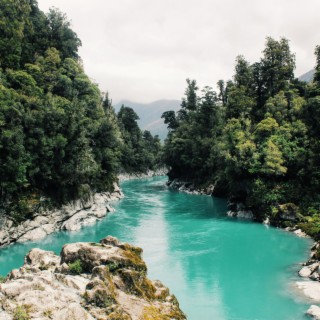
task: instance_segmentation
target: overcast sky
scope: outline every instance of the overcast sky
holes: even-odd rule
[[[88,1],[70,0],[38,0],[39,6],[46,13],[50,7],[56,7],[66,13],[79,37],[82,41],[80,52],[87,73],[99,86],[102,91],[109,91],[115,103],[123,98],[139,102],[149,102],[160,99],[179,99],[183,96],[186,78],[196,79],[200,86],[210,85],[215,88],[219,79],[227,80],[232,77],[236,55],[242,54],[251,63],[259,61],[267,35],[276,38],[284,37],[290,40],[292,52],[296,53],[297,77],[308,71],[315,65],[314,50],[315,46],[320,43],[320,0],[165,0],[92,0]]]

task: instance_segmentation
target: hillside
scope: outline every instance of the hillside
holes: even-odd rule
[[[145,104],[131,101],[129,100],[123,100],[118,103],[114,105],[116,113],[120,110],[121,105],[132,107],[139,117],[138,124],[142,130],[148,130],[154,135],[159,135],[159,138],[163,140],[167,137],[167,127],[161,118],[162,113],[168,110],[172,110],[177,111],[180,107],[181,101],[177,100],[160,100]]]
[[[280,221],[284,215],[291,215],[291,221],[300,222],[300,228],[317,239],[320,238],[320,199],[319,195],[320,179],[320,146],[319,142],[320,128],[320,46],[316,47],[315,53],[317,62],[312,85],[294,80],[295,56],[290,50],[289,41],[283,38],[278,41],[268,37],[259,62],[251,64],[241,56],[237,58],[233,80],[228,82],[220,81],[220,92],[214,92],[209,86],[200,91],[195,80],[187,80],[187,86],[178,116],[168,113],[166,120],[171,129],[164,147],[164,159],[167,166],[171,168],[168,174],[170,181],[176,179],[201,188],[214,186],[214,195],[229,196],[231,212],[243,214],[243,208],[247,208],[256,220],[262,221],[267,218],[273,223],[291,226]]]
[[[86,199],[93,193],[111,191],[119,172],[146,172],[153,169],[161,147],[160,141],[148,134],[144,136],[136,121],[137,116],[128,109],[124,109],[119,118],[114,112],[108,95],[103,96],[97,85],[92,82],[84,71],[78,52],[81,41],[73,30],[67,16],[57,9],[52,9],[46,14],[39,9],[36,1],[21,0],[17,1],[5,0],[1,2],[0,19],[4,27],[0,35],[0,213],[9,216],[17,223],[30,218],[39,208],[58,207],[73,200]]]
[[[315,70],[313,69],[309,71],[300,76],[299,79],[301,81],[308,82],[308,83],[312,81],[315,73]]]

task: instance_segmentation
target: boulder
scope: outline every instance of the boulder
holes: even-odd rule
[[[306,314],[313,318],[313,319],[320,320],[320,307],[315,305],[311,305],[309,309],[307,310]]]
[[[302,290],[303,294],[308,298],[313,300],[314,302],[319,303],[320,303],[320,283],[316,281],[313,281],[310,280],[306,281],[300,281],[296,282],[298,289]]]
[[[95,267],[102,265],[108,266],[112,270],[124,267],[140,271],[146,271],[147,269],[145,264],[140,255],[141,251],[130,245],[126,244],[111,245],[110,241],[108,245],[105,244],[105,239],[103,239],[100,244],[81,243],[69,244],[64,246],[61,252],[61,262],[69,264],[77,260],[80,260],[85,271],[91,271]],[[137,250],[139,254],[136,253]]]
[[[46,230],[41,227],[39,227],[27,232],[20,237],[18,238],[17,242],[33,241],[42,239],[46,237],[47,235],[47,234]]]
[[[60,320],[81,319],[92,320],[96,319],[107,320],[169,319],[182,320],[186,319],[176,299],[160,281],[150,281],[146,275],[146,266],[141,257],[142,249],[120,241],[112,237],[106,237],[98,243],[77,243],[65,245],[62,250],[61,257],[57,256],[52,252],[36,249],[31,250],[27,255],[23,266],[19,269],[12,271],[0,286],[0,299],[2,303],[0,309],[0,319],[12,320],[17,318],[16,314],[22,314],[24,319],[30,319],[45,320],[49,319]]]
[[[300,229],[296,229],[298,230],[294,230],[293,233],[299,237],[304,238],[309,237],[307,234]]]
[[[54,252],[46,251],[36,248],[29,251],[29,252],[25,257],[25,265],[38,268],[41,270],[46,270],[59,265],[60,263],[60,257],[56,256]]]
[[[299,275],[302,277],[310,277],[317,269],[318,271],[319,265],[319,263],[317,262],[315,263],[313,263],[308,265],[304,267],[299,271]]]

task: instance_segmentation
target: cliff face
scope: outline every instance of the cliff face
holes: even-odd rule
[[[47,319],[62,320],[96,319],[129,320],[155,320],[186,319],[176,299],[161,282],[149,280],[146,276],[147,268],[141,257],[142,249],[125,243],[121,243],[115,238],[109,236],[98,243],[80,243],[68,244],[63,247],[60,257],[51,252],[35,249],[31,250],[26,256],[24,265],[18,270],[13,270],[0,286],[0,319],[13,320],[23,320],[32,319],[43,320]]]

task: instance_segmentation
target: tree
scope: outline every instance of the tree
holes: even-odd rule
[[[31,9],[28,0],[2,0],[0,6],[0,65],[3,69],[10,68],[14,68],[18,69],[20,66],[21,55],[22,49],[22,42],[24,35],[24,31],[25,27],[28,23],[28,16]]]
[[[262,164],[261,172],[267,175],[284,175],[287,171],[287,169],[284,165],[283,167],[284,161],[282,154],[277,145],[273,143],[271,139],[269,139],[264,147],[263,152],[264,156],[264,160]]]
[[[188,79],[186,80],[187,84],[187,87],[185,93],[185,95],[186,97],[182,99],[182,103],[181,106],[183,110],[184,108],[186,112],[193,111],[194,111],[197,109],[197,105],[198,101],[197,92],[199,88],[197,87],[196,80],[192,80]]]
[[[262,76],[264,83],[267,96],[273,96],[281,90],[287,89],[288,85],[288,82],[294,78],[295,60],[295,55],[291,53],[288,40],[282,37],[279,42],[269,37],[268,37],[266,41],[266,45],[263,52],[264,56],[261,60]]]
[[[316,58],[316,64],[314,77],[314,81],[317,82],[318,86],[320,85],[320,46],[318,46],[320,45],[316,46],[315,52]]]
[[[164,123],[168,125],[168,129],[170,130],[174,130],[178,128],[179,124],[178,120],[177,119],[174,111],[167,111],[162,114],[161,118],[164,119]]]
[[[78,53],[78,49],[81,45],[81,42],[76,33],[70,28],[71,24],[68,20],[66,15],[57,9],[52,9],[52,7],[49,11],[48,18],[50,32],[49,35],[50,42],[50,46],[55,48],[61,52],[62,59],[68,57],[75,58],[79,58]]]
[[[246,90],[250,90],[252,86],[253,82],[253,78],[252,69],[250,65],[245,59],[243,56],[238,56],[236,59],[235,73],[234,78],[235,85],[238,87],[243,87],[248,89]]]

